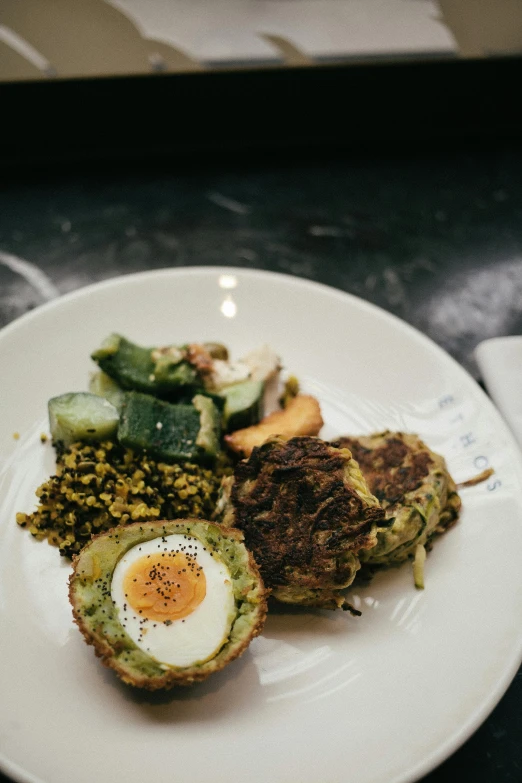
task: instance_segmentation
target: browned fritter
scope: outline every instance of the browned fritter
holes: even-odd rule
[[[429,549],[435,536],[443,532],[456,522],[460,512],[461,502],[443,457],[433,451],[415,434],[385,431],[381,433],[357,437],[346,436],[333,441],[333,446],[349,448],[357,461],[372,493],[376,496],[385,512],[385,522],[381,524],[377,532],[377,543],[374,549],[364,553],[364,560],[375,565],[389,565],[399,563],[414,556],[416,547],[420,544]]]
[[[371,494],[349,450],[336,448],[318,438],[302,436],[287,441],[275,438],[254,449],[249,459],[241,462],[236,466],[225,520],[243,531],[247,547],[252,550],[266,585],[273,590],[273,595],[281,601],[334,608],[346,602],[337,592],[351,584],[359,566],[358,551],[375,546],[375,526],[382,521],[384,514],[377,501]]]
[[[365,439],[345,436],[333,441],[332,445],[339,448],[348,448],[359,465],[372,493],[376,496],[383,508],[403,503],[406,495],[417,490],[428,475],[433,462],[432,453],[422,444],[422,450],[414,450],[411,444],[407,444],[403,436],[395,433],[386,433],[381,441],[382,445],[371,447],[367,445]],[[416,441],[421,442],[414,436]]]

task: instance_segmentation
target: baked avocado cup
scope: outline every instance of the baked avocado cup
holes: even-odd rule
[[[92,645],[104,664],[114,670],[125,683],[150,690],[190,684],[203,680],[242,654],[252,639],[260,633],[266,617],[266,591],[253,557],[244,545],[242,532],[197,519],[144,522],[119,527],[94,537],[73,560],[74,569],[69,582],[69,596],[75,620],[87,643]]]
[[[378,499],[385,512],[385,521],[377,529],[377,542],[374,548],[361,552],[361,559],[372,565],[395,565],[413,557],[418,545],[429,549],[435,536],[444,532],[458,519],[461,503],[455,484],[448,471],[443,457],[430,450],[417,435],[386,431],[367,436],[355,437],[342,437],[334,441],[333,445],[350,449],[358,463],[371,491]]]
[[[218,514],[223,523],[243,530],[246,544],[252,551],[264,580],[272,595],[281,602],[328,608],[351,608],[341,591],[351,584],[360,566],[360,553],[376,545],[376,528],[385,518],[377,500],[371,493],[350,451],[345,448],[336,448],[316,437],[300,436],[287,441],[276,437],[253,449],[249,458],[238,463],[233,477],[224,480],[222,496],[218,502]]]

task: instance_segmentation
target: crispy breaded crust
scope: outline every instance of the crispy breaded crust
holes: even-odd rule
[[[244,532],[246,544],[253,552],[267,586],[273,589],[273,595],[287,602],[334,607],[341,605],[332,591],[347,587],[353,580],[359,565],[358,552],[375,544],[375,526],[383,519],[383,512],[369,492],[348,450],[335,448],[316,437],[297,437],[287,441],[273,439],[254,449],[250,457],[237,465],[230,495],[234,524]]]
[[[187,531],[187,526],[211,525],[205,521],[184,519],[133,524],[114,529],[108,533],[98,534],[73,560],[73,572],[69,580],[69,597],[73,610],[73,617],[87,643],[93,646],[96,654],[104,665],[114,670],[125,683],[149,690],[167,689],[177,685],[187,686],[205,679],[211,674],[221,670],[229,663],[242,655],[253,638],[260,634],[266,618],[268,590],[266,590],[253,555],[243,545],[243,535],[239,530],[213,525],[222,537],[232,540],[241,546],[245,556],[243,566],[252,578],[254,586],[245,600],[253,605],[247,628],[244,622],[235,637],[234,630],[241,616],[236,617],[229,640],[213,659],[203,664],[186,667],[167,666],[164,671],[152,658],[148,673],[141,672],[135,665],[130,666],[125,660],[125,654],[137,646],[126,635],[121,627],[121,639],[90,621],[92,617],[86,609],[82,587],[88,587],[105,578],[103,573],[96,579],[95,549],[111,537],[111,546],[114,547],[114,539],[135,531],[145,531],[149,539],[154,537],[153,530],[158,536]],[[116,612],[109,589],[102,587],[103,601]],[[148,655],[138,652],[148,665]],[[122,546],[122,554],[129,549]]]

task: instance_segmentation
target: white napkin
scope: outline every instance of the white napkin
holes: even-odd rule
[[[490,395],[515,435],[520,446],[522,446],[522,336],[508,336],[489,339],[482,342],[475,348],[475,357],[481,371],[484,382]]]

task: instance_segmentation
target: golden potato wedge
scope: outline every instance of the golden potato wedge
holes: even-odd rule
[[[317,436],[323,424],[319,402],[313,396],[298,394],[288,403],[286,408],[273,412],[262,420],[259,424],[239,430],[225,436],[225,440],[229,448],[235,452],[245,457],[250,456],[253,448],[262,444],[269,438],[276,435],[285,439],[289,439],[296,436]]]

